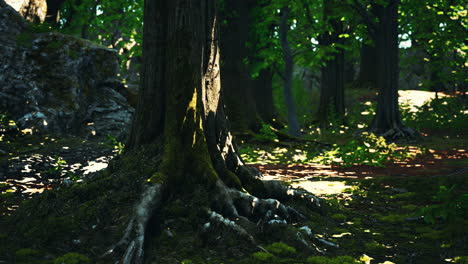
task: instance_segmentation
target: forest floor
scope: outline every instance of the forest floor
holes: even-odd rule
[[[248,164],[261,170],[265,180],[280,180],[286,184],[312,192],[321,198],[329,205],[325,215],[310,219],[309,226],[315,235],[337,244],[340,248],[329,248],[323,253],[331,259],[325,260],[315,259],[289,249],[272,251],[272,255],[250,254],[239,259],[227,258],[224,262],[209,261],[192,256],[190,261],[181,262],[186,256],[180,255],[180,262],[185,263],[347,263],[333,257],[350,256],[355,259],[360,259],[365,263],[398,263],[468,263],[468,221],[467,217],[468,203],[468,140],[465,132],[456,131],[424,130],[424,141],[417,144],[401,144],[394,148],[408,154],[404,158],[368,165],[339,164],[332,155],[325,159],[315,159],[335,147],[331,144],[322,145],[330,139],[346,144],[352,137],[332,135],[317,139],[323,143],[297,141],[281,142],[274,140],[267,143],[252,140],[239,144],[242,155]],[[44,191],[85,181],[93,172],[105,168],[110,159],[119,153],[124,146],[111,137],[100,141],[72,137],[20,134],[12,135],[5,134],[0,142],[0,263],[29,263],[54,263],[51,257],[47,262],[33,250],[12,246],[1,223],[19,207],[22,201],[39,197]],[[38,256],[41,262],[36,262]]]

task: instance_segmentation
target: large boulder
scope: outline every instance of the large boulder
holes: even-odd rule
[[[6,112],[11,118],[15,119],[21,128],[30,128],[37,131],[46,131],[79,135],[88,135],[105,136],[109,134],[122,139],[127,135],[133,111],[127,100],[121,93],[126,88],[116,80],[119,67],[116,51],[79,38],[52,32],[34,32],[36,27],[28,25],[20,15],[2,0],[0,0],[0,59],[0,112]]]

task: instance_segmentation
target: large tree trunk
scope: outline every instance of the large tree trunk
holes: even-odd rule
[[[242,61],[248,56],[248,49],[246,45],[249,33],[249,15],[252,3],[245,1],[227,0],[225,4],[224,20],[229,22],[222,26],[222,33],[223,37],[220,44],[223,51],[221,55],[222,64],[221,69],[223,73],[221,77],[226,100],[226,110],[229,116],[234,131],[240,132],[250,130],[257,131],[261,124],[261,120],[257,113],[254,91],[255,87],[246,64]]]
[[[287,112],[287,117],[289,129],[289,133],[293,136],[300,137],[301,135],[295,107],[293,92],[292,90],[293,86],[293,69],[294,63],[292,51],[288,39],[288,33],[289,29],[288,20],[290,9],[287,7],[281,9],[281,20],[279,28],[280,41],[282,49],[283,54],[284,66],[284,70],[281,77],[282,77],[284,90],[284,96]]]
[[[417,132],[403,125],[399,109],[398,98],[399,65],[398,30],[398,0],[387,0],[388,4],[384,6],[376,4],[372,7],[377,17],[379,18],[378,29],[375,37],[378,60],[377,68],[378,72],[377,77],[377,84],[379,92],[377,106],[376,114],[370,127],[371,131],[383,136],[388,139],[393,140],[401,138],[412,140],[418,136]]]
[[[377,62],[377,55],[375,46],[369,45],[365,43],[362,43],[360,54],[360,69],[358,79],[359,82],[364,85],[369,85],[372,87],[376,87],[377,66],[376,68]]]
[[[344,50],[338,47],[336,52],[327,55],[333,56],[325,61],[326,65],[321,67],[321,88],[320,101],[318,113],[318,120],[321,126],[325,127],[329,126],[330,121],[343,122],[345,113],[344,98],[344,65],[345,61],[344,56]],[[332,2],[328,0],[324,2],[324,19],[329,22],[334,32],[325,32],[320,38],[320,44],[325,47],[329,47],[335,44],[343,44],[343,39],[338,38],[343,31],[341,22],[334,19],[328,19],[332,12],[331,7]]]
[[[162,157],[156,173],[149,175],[148,184],[137,207],[136,214],[130,222],[122,240],[115,247],[126,245],[123,263],[140,263],[143,258],[143,246],[145,239],[146,226],[156,207],[161,204],[162,193],[171,193],[163,196],[196,196],[202,189],[203,199],[189,199],[193,210],[204,210],[214,227],[229,223],[228,227],[234,232],[254,243],[253,237],[242,226],[245,221],[268,221],[276,217],[289,220],[301,216],[294,209],[286,207],[275,200],[269,199],[261,200],[249,194],[280,197],[288,192],[278,184],[265,184],[259,179],[256,171],[244,165],[236,150],[224,110],[223,95],[221,90],[217,22],[215,0],[193,1],[175,0],[170,2],[162,1],[146,1],[145,8],[144,41],[143,45],[144,59],[141,91],[130,138],[124,155],[132,155],[132,151],[163,145],[163,150],[150,154]],[[299,191],[289,190],[290,197],[306,197],[314,206],[319,206],[318,200],[313,196]],[[204,231],[212,232],[209,222],[204,227]],[[250,194],[239,191],[243,188],[247,189]],[[231,217],[233,221],[224,218]]]

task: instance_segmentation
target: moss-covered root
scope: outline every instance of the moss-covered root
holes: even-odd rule
[[[111,255],[119,258],[123,255],[121,262],[123,264],[136,264],[143,263],[144,252],[143,248],[147,224],[154,212],[159,206],[161,202],[163,189],[163,185],[159,184],[151,184],[146,185],[140,200],[135,207],[135,212],[127,227],[123,236],[120,241],[103,255],[103,257]]]

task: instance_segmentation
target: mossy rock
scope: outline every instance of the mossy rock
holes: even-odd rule
[[[92,262],[91,261],[87,256],[77,253],[68,253],[54,260],[54,264],[89,264]]]

